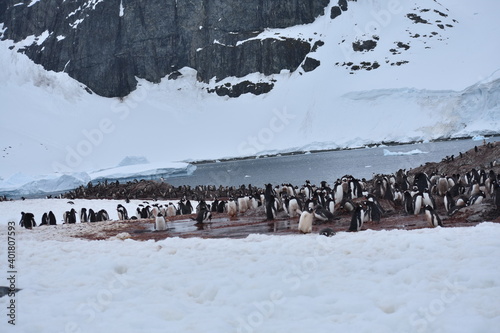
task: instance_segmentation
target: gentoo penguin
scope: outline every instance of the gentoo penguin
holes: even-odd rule
[[[301,214],[302,212],[302,210],[298,201],[295,197],[291,197],[288,204],[288,215],[293,218]]]
[[[83,223],[88,222],[88,220],[87,209],[85,208],[81,208],[80,213],[80,222]]]
[[[155,230],[157,231],[161,231],[166,230],[166,222],[164,217],[163,217],[160,212],[155,218]]]
[[[240,213],[245,213],[248,209],[248,204],[247,197],[240,197],[237,199],[238,209]]]
[[[49,225],[55,225],[57,224],[55,216],[53,212],[51,211],[49,211],[48,216],[49,221]]]
[[[326,209],[321,205],[317,205],[314,210],[314,215],[316,219],[323,221],[332,221],[334,217],[334,216],[331,212]]]
[[[128,220],[128,213],[125,207],[120,204],[118,204],[117,207],[118,219],[121,220]]]
[[[166,210],[166,216],[169,217],[176,216],[176,212],[177,210],[175,206],[174,206],[172,202],[169,202],[169,203]]]
[[[449,183],[446,177],[444,176],[442,176],[438,179],[437,184],[437,191],[439,196],[445,196],[445,194],[448,190],[449,186]]]
[[[430,226],[431,227],[443,226],[441,220],[437,214],[434,210],[430,205],[426,205],[424,209],[425,211],[425,213],[426,219]]]
[[[481,203],[485,197],[485,193],[482,191],[480,191],[476,194],[471,196],[467,202],[467,206],[469,206],[477,204],[481,204]]]
[[[449,213],[454,205],[454,200],[452,196],[450,191],[446,191],[444,197],[444,202],[445,208],[447,213]]]
[[[88,214],[88,218],[89,222],[97,222],[97,217],[93,209],[89,209]]]
[[[403,192],[403,202],[405,210],[406,213],[410,215],[414,213],[413,206],[413,199],[411,193],[407,190]]]
[[[314,210],[311,208],[306,209],[308,210],[304,210],[301,214],[299,219],[298,230],[302,232],[303,233],[311,233],[312,231],[312,227],[314,216]]]
[[[219,213],[224,213],[224,212],[226,209],[226,202],[222,200],[221,201],[220,200],[218,204],[217,211]]]
[[[423,192],[423,205],[425,206],[429,205],[430,206],[434,209],[436,209],[436,206],[435,201],[433,197],[429,191],[430,190],[426,188]]]
[[[237,206],[235,200],[232,198],[230,198],[227,204],[227,214],[231,217],[235,217],[237,214]]]
[[[420,214],[420,212],[423,206],[423,193],[421,192],[417,192],[413,197],[413,207],[414,211],[413,214],[416,215]]]
[[[369,200],[365,202],[367,207],[368,222],[369,221],[380,222],[381,216],[381,212],[378,206],[372,201],[369,201]]]
[[[64,223],[68,224],[72,224],[76,223],[76,212],[73,208],[69,211],[66,211],[63,215]]]
[[[32,229],[32,227],[36,226],[36,221],[35,223],[34,215],[31,213],[26,213],[22,212],[21,225],[22,226],[23,226],[27,229]]]
[[[195,219],[199,225],[206,221],[211,221],[212,216],[211,211],[207,208],[209,207],[202,207],[197,214],[197,216]]]
[[[277,203],[274,195],[270,195],[267,199],[266,197],[266,208],[265,206],[267,220],[274,220],[277,212]]]
[[[44,225],[48,225],[49,224],[48,215],[46,212],[42,215],[40,226]]]
[[[353,212],[350,225],[348,231],[360,231],[363,225],[365,212],[362,205],[357,205]]]
[[[109,220],[109,216],[106,210],[102,209],[99,211],[98,212],[96,217],[97,221],[107,221]]]
[[[330,228],[325,228],[321,230],[320,230],[319,234],[328,237],[334,236],[336,234],[334,230]]]

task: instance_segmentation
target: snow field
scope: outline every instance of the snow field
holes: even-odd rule
[[[17,255],[19,287],[24,288],[16,296],[19,314],[15,328],[23,332],[85,332],[110,330],[124,332],[200,332],[329,332],[338,330],[369,332],[495,332],[500,322],[500,284],[497,278],[500,271],[496,258],[500,255],[500,224],[483,223],[475,227],[423,229],[411,231],[366,231],[358,233],[339,233],[331,238],[315,235],[281,236],[251,235],[244,239],[189,239],[171,238],[156,242],[152,241],[140,242],[129,240],[95,241],[75,240],[70,242],[36,239],[19,230]],[[5,308],[7,298],[0,298],[0,308]]]

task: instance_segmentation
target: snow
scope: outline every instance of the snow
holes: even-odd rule
[[[500,269],[496,259],[500,254],[500,224],[482,223],[475,227],[385,231],[341,232],[330,238],[313,234],[281,236],[253,234],[243,239],[168,238],[160,241],[133,241],[121,233],[107,240],[93,241],[71,238],[72,230],[79,228],[94,228],[95,224],[78,224],[37,227],[30,231],[16,226],[16,286],[23,289],[14,296],[17,308],[16,329],[21,332],[89,332],[93,331],[148,332],[309,332],[353,331],[368,332],[496,332],[500,321]],[[7,239],[7,224],[13,212],[17,222],[20,208],[37,214],[50,208],[58,212],[69,206],[65,200],[39,200],[0,202],[0,238]],[[118,201],[102,200],[76,200],[75,205],[98,205],[112,213]],[[11,297],[0,297],[0,306],[4,314],[0,328],[3,332],[9,327],[5,315]],[[1,247],[0,256],[6,259],[6,248]]]
[[[384,149],[384,156],[401,156],[410,155],[425,154],[429,152],[424,152],[418,149],[410,150],[412,151],[402,152],[393,152],[387,149]]]
[[[0,97],[2,101],[0,131],[0,179],[9,179],[13,174],[20,173],[35,179],[82,173],[91,174],[100,170],[114,168],[125,156],[143,156],[156,166],[179,162],[326,149],[362,147],[368,144],[392,141],[401,142],[493,134],[500,132],[500,63],[498,43],[491,43],[490,36],[500,33],[495,15],[500,9],[500,2],[484,0],[472,2],[440,1],[425,0],[415,4],[381,0],[368,2],[349,2],[349,10],[332,21],[329,15],[334,0],[314,23],[282,29],[269,29],[251,39],[291,37],[314,41],[321,40],[326,43],[309,56],[321,61],[321,65],[313,72],[305,72],[300,68],[292,73],[288,71],[268,76],[252,73],[243,78],[226,78],[216,84],[237,83],[247,79],[256,82],[276,81],[270,93],[257,96],[246,94],[236,99],[209,94],[206,89],[215,87],[215,79],[207,84],[197,81],[196,71],[190,68],[181,69],[182,76],[175,80],[164,79],[158,85],[139,78],[139,88],[123,99],[110,99],[87,93],[82,85],[65,74],[46,71],[16,51],[32,43],[41,44],[48,35],[32,36],[16,44],[8,40],[0,41]],[[435,8],[450,15],[445,19],[432,11],[419,14],[429,20],[441,19],[445,23],[452,23],[453,28],[439,29],[434,25],[414,24],[405,15],[425,8]],[[352,52],[352,41],[370,39],[374,34],[380,37],[377,48],[369,52]],[[380,68],[371,71],[361,70],[351,74],[349,69],[337,64],[350,61],[357,64],[362,61],[379,62]],[[100,0],[88,1],[73,13],[75,25],[85,18],[85,11],[95,9]],[[387,53],[397,40],[410,45],[410,49],[399,54]],[[439,35],[418,40],[409,36],[429,34],[436,29]],[[390,66],[390,62],[409,61],[401,66]]]

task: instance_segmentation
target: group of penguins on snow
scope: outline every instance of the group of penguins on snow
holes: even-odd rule
[[[175,205],[171,202],[165,205],[145,202],[137,207],[135,215],[130,217],[125,207],[118,203],[117,210],[119,220],[140,219],[155,219],[155,230],[166,230],[168,217],[196,213],[195,221],[200,224],[212,221],[212,213],[226,213],[232,217],[263,205],[267,220],[274,220],[279,212],[283,212],[291,218],[299,217],[298,230],[303,233],[311,233],[314,221],[334,221],[336,211],[341,210],[352,214],[348,231],[360,231],[364,222],[370,221],[379,222],[385,211],[378,200],[384,199],[404,207],[404,211],[410,215],[419,215],[423,210],[427,221],[431,227],[443,226],[437,211],[435,196],[441,197],[447,214],[451,216],[464,207],[479,204],[488,196],[500,211],[500,175],[496,175],[493,170],[488,171],[473,169],[463,175],[455,174],[450,176],[437,174],[428,175],[422,171],[412,176],[401,169],[394,175],[378,175],[368,182],[364,179],[360,180],[348,175],[336,180],[332,188],[324,180],[319,187],[307,181],[300,188],[289,184],[274,186],[269,184],[255,193],[225,200],[215,199],[210,205],[204,200],[199,200],[195,209],[188,198],[184,197]],[[109,220],[109,214],[103,209],[96,213],[91,209],[82,208],[80,212],[80,222],[95,222]],[[30,228],[36,225],[33,214],[22,212],[21,225]],[[51,210],[42,216],[41,225],[52,225],[57,223]],[[72,209],[63,214],[64,223],[76,223],[76,211]],[[320,233],[329,236],[335,234],[331,228],[324,228]]]

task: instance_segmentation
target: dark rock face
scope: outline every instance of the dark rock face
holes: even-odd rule
[[[305,72],[309,72],[314,70],[315,69],[320,65],[320,61],[317,61],[319,60],[313,58],[307,57],[305,60],[303,65],[302,66]]]
[[[363,41],[357,41],[352,43],[353,50],[357,52],[361,52],[373,50],[377,45],[377,41],[375,40],[367,40]]]
[[[2,38],[18,42],[31,35],[38,36],[48,34],[46,39],[25,47],[22,51],[35,62],[44,66],[47,70],[64,71],[102,96],[124,96],[134,90],[137,84],[136,77],[143,78],[152,82],[158,82],[164,77],[186,66],[197,69],[199,80],[207,82],[214,77],[218,80],[231,76],[240,77],[253,72],[260,72],[266,74],[278,73],[283,69],[295,70],[302,62],[312,46],[306,41],[283,38],[244,41],[268,28],[281,28],[313,22],[318,16],[323,15],[329,0],[259,0],[255,1],[239,0],[201,0],[197,1],[179,0],[76,0],[72,1],[56,0],[42,0],[29,7],[30,1],[4,0],[0,2],[0,21],[5,29]]]

